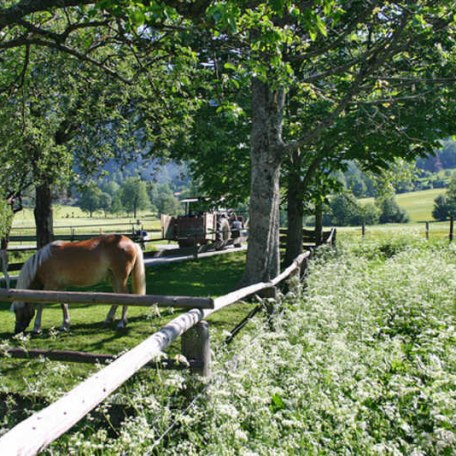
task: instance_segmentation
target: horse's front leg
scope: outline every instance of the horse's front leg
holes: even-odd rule
[[[113,304],[108,312],[108,313],[104,322],[106,325],[110,324],[114,321],[116,310],[118,306]]]
[[[126,327],[127,323],[127,312],[128,306],[124,305],[122,309],[122,316],[117,325],[117,329],[123,329]],[[106,324],[110,324],[114,321],[116,309],[117,309],[118,305],[112,305],[108,313],[104,323]]]
[[[32,333],[36,335],[41,333],[41,324],[42,318],[43,304],[37,304],[36,306],[37,312],[34,323],[34,327],[33,328]]]
[[[70,317],[69,313],[68,304],[62,303],[61,306],[63,314],[63,321],[61,327],[58,329],[61,331],[68,331],[70,327]]]

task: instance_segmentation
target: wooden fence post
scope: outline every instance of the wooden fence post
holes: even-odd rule
[[[191,360],[196,361],[196,366],[191,368],[191,372],[206,377],[210,375],[211,352],[210,351],[209,324],[203,319],[183,334],[181,338],[182,353],[189,361]]]
[[[366,229],[364,221],[362,224],[362,236],[363,238],[365,237]]]
[[[315,209],[315,242],[316,246],[318,246],[322,244],[323,240],[323,202],[319,199],[316,204]]]
[[[425,232],[426,240],[429,240],[429,222],[426,221],[425,224]]]
[[[258,293],[259,298],[265,298],[263,304],[265,307],[267,317],[270,330],[273,331],[274,327],[273,321],[271,318],[276,311],[276,307],[277,289],[274,285],[265,289]]]
[[[452,215],[450,218],[450,226],[449,237],[449,241],[451,242],[453,241],[454,229],[454,218]]]

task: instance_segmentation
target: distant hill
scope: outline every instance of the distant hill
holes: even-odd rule
[[[154,159],[147,160],[143,159],[138,159],[137,161],[124,165],[112,160],[107,163],[102,170],[109,172],[109,178],[119,183],[127,177],[134,176],[139,176],[146,181],[153,181],[162,184],[169,184],[172,189],[176,190],[180,190],[189,186],[190,180],[186,165],[173,162],[164,162],[160,160]]]
[[[443,141],[443,145],[442,149],[435,151],[426,158],[421,158],[417,160],[417,168],[425,170],[431,172],[437,172],[441,171],[445,169],[452,169],[456,168],[456,141],[448,139],[448,140]]]
[[[395,183],[395,189],[397,194],[426,190],[446,188],[452,178],[456,176],[456,141],[448,139],[442,142],[442,148],[434,151],[424,158],[417,159],[415,163],[416,169],[414,178]],[[348,162],[346,171],[338,175],[339,180],[344,183],[346,188],[352,191],[355,196],[359,198],[376,196],[376,189],[374,183],[367,174],[358,167],[356,162]]]
[[[432,212],[434,205],[434,199],[440,194],[444,194],[447,189],[430,189],[427,190],[404,193],[396,195],[396,200],[399,206],[406,210],[410,218],[410,222],[416,222],[433,221]],[[365,203],[369,202],[374,203],[374,198],[364,198],[359,201]]]

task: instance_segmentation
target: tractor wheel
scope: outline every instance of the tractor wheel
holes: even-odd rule
[[[223,250],[226,245],[231,237],[231,229],[228,220],[224,218],[220,218],[217,222],[217,227],[215,245],[215,250]]]

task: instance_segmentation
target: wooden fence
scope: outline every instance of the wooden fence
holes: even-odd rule
[[[156,358],[178,337],[182,336],[182,350],[187,359],[197,364],[197,371],[203,375],[208,375],[210,370],[209,331],[207,321],[202,321],[213,313],[256,294],[273,292],[280,283],[294,275],[300,274],[311,254],[309,251],[302,254],[285,270],[271,281],[259,283],[237,290],[224,296],[213,299],[209,304],[204,297],[204,304],[211,308],[197,307],[195,302],[192,309],[171,321],[131,350],[122,355],[75,387],[60,399],[21,422],[0,438],[0,454],[23,455],[33,455],[42,450],[72,427],[138,371]],[[93,303],[94,295],[98,297],[97,304],[107,299],[111,304],[115,294],[106,293],[100,298],[100,293],[77,293],[76,302]],[[10,301],[19,298],[25,290],[6,290],[0,296]],[[164,302],[171,297],[146,296],[132,296],[137,299],[141,298]],[[44,302],[50,297],[39,293],[35,293],[35,302]],[[335,230],[332,231],[327,241],[331,245],[335,238]],[[62,296],[53,295],[54,300]],[[69,296],[75,293],[64,296],[67,301]]]
[[[315,246],[317,238],[314,230],[302,229],[302,238],[303,248],[307,248]],[[281,248],[286,248],[286,243],[288,231],[289,230],[281,228],[280,231],[280,244]],[[329,238],[332,236],[335,236],[335,231],[333,234],[333,230],[322,231],[321,239],[321,243],[327,243]]]
[[[449,226],[448,237],[449,241],[452,242],[454,238],[454,217],[451,216],[446,222],[449,222]],[[424,223],[424,227],[425,237],[428,241],[430,238],[430,228],[431,224],[435,223],[439,223],[436,221],[426,221],[420,223]],[[367,230],[368,232],[367,226],[363,223],[361,226],[361,234],[363,238],[365,237]]]

